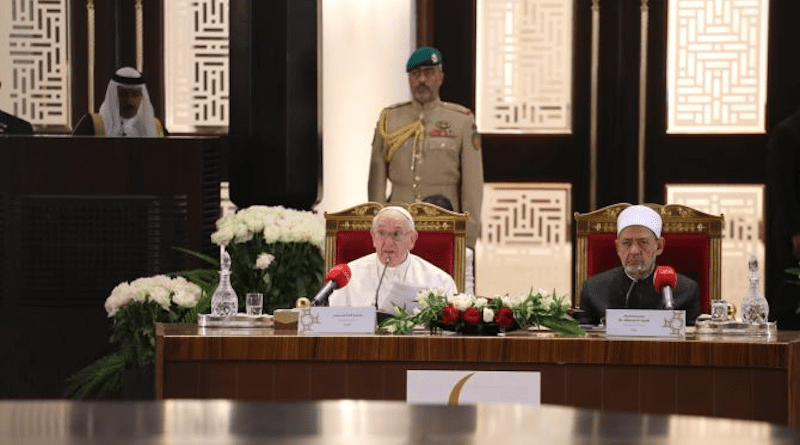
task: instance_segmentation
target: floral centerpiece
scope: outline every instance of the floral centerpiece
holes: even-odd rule
[[[182,277],[173,278],[164,275],[160,275],[121,283],[114,288],[104,304],[108,317],[113,318],[111,343],[119,348],[79,371],[68,380],[65,395],[69,397],[84,398],[93,394],[100,396],[117,392],[122,384],[123,373],[126,369],[151,367],[155,362],[155,342],[154,323],[159,322],[189,322],[197,319],[197,313],[209,308],[197,304],[201,301],[202,291],[200,287]]]
[[[440,327],[458,332],[492,333],[521,327],[536,326],[545,327],[561,334],[575,336],[585,335],[585,331],[568,314],[570,307],[565,298],[541,290],[518,296],[496,296],[492,298],[486,298],[463,294],[448,296],[440,289],[429,289],[420,292],[415,298],[419,307],[413,314],[396,306],[396,316],[385,319],[380,326],[381,332],[395,334],[406,334],[416,326],[421,325],[433,330]]]
[[[292,308],[297,297],[311,297],[318,291],[323,278],[324,264],[324,218],[312,212],[290,209],[279,206],[251,206],[220,218],[216,224],[217,230],[210,236],[213,243],[226,249],[231,258],[231,283],[239,298],[239,308],[243,311],[245,293],[258,291],[264,295],[264,313],[272,313],[276,308]],[[219,259],[183,249],[180,249],[208,263],[212,268],[181,272],[192,281],[201,285],[211,296],[217,283],[219,266]]]

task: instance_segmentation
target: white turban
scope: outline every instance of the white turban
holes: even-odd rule
[[[154,112],[142,74],[130,67],[124,67],[117,70],[108,85],[104,102],[100,106],[99,112],[103,121],[105,135],[111,137],[154,137],[158,136],[154,120]],[[120,115],[120,107],[117,90],[120,86],[127,88],[136,88],[142,91],[142,100],[136,115],[123,121]]]
[[[649,207],[642,205],[633,205],[625,209],[618,215],[617,222],[617,234],[619,235],[625,227],[636,225],[645,227],[651,230],[657,238],[661,236],[662,224],[663,224],[661,216],[655,211]]]

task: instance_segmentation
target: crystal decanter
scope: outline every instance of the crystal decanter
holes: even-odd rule
[[[769,307],[766,299],[760,288],[757,259],[752,254],[748,263],[749,269],[749,287],[746,295],[741,304],[741,315],[743,323],[752,324],[762,324],[767,322]]]
[[[212,297],[211,304],[211,315],[217,317],[225,317],[237,314],[238,310],[238,297],[230,282],[230,274],[231,260],[230,256],[224,248],[221,254],[220,260],[219,283]]]

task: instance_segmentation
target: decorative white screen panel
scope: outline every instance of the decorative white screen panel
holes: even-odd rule
[[[749,286],[748,261],[751,254],[755,254],[758,261],[762,292],[764,288],[765,245],[763,237],[764,185],[720,185],[668,184],[666,188],[667,196],[667,203],[683,204],[709,214],[724,215],[724,229],[722,233],[722,261],[721,268],[722,298],[732,302],[738,307]]]
[[[668,133],[764,133],[767,84],[767,57],[769,0],[670,0],[668,4],[668,58],[667,63]]]
[[[482,212],[482,235],[476,247],[476,287],[478,295],[489,296],[508,293],[517,294],[540,288],[557,291],[561,295],[570,296],[572,268],[571,215],[571,185],[558,183],[489,183],[484,185],[484,196]]]
[[[487,133],[571,133],[572,87],[573,0],[477,0],[477,45],[476,114],[479,131]],[[444,54],[445,71],[447,62]]]
[[[164,0],[165,45],[165,90],[166,126],[169,131],[186,133],[203,131],[226,132],[229,120],[229,0]]]
[[[70,127],[70,96],[68,87],[70,79],[69,38],[69,0],[1,0],[0,5],[0,98],[0,108],[6,112],[17,116],[39,126]]]

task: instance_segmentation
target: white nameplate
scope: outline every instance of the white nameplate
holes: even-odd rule
[[[374,307],[310,307],[308,308],[298,308],[299,315],[298,320],[298,334],[314,335],[335,334],[374,334],[376,325],[376,311]]]
[[[426,370],[408,370],[407,375],[407,403],[414,404],[460,405],[480,403],[520,403],[536,405],[540,405],[541,376],[540,372],[528,371],[462,371]]]
[[[686,328],[686,310],[657,310],[635,309],[606,309],[606,336],[660,337],[680,338],[685,336]]]

